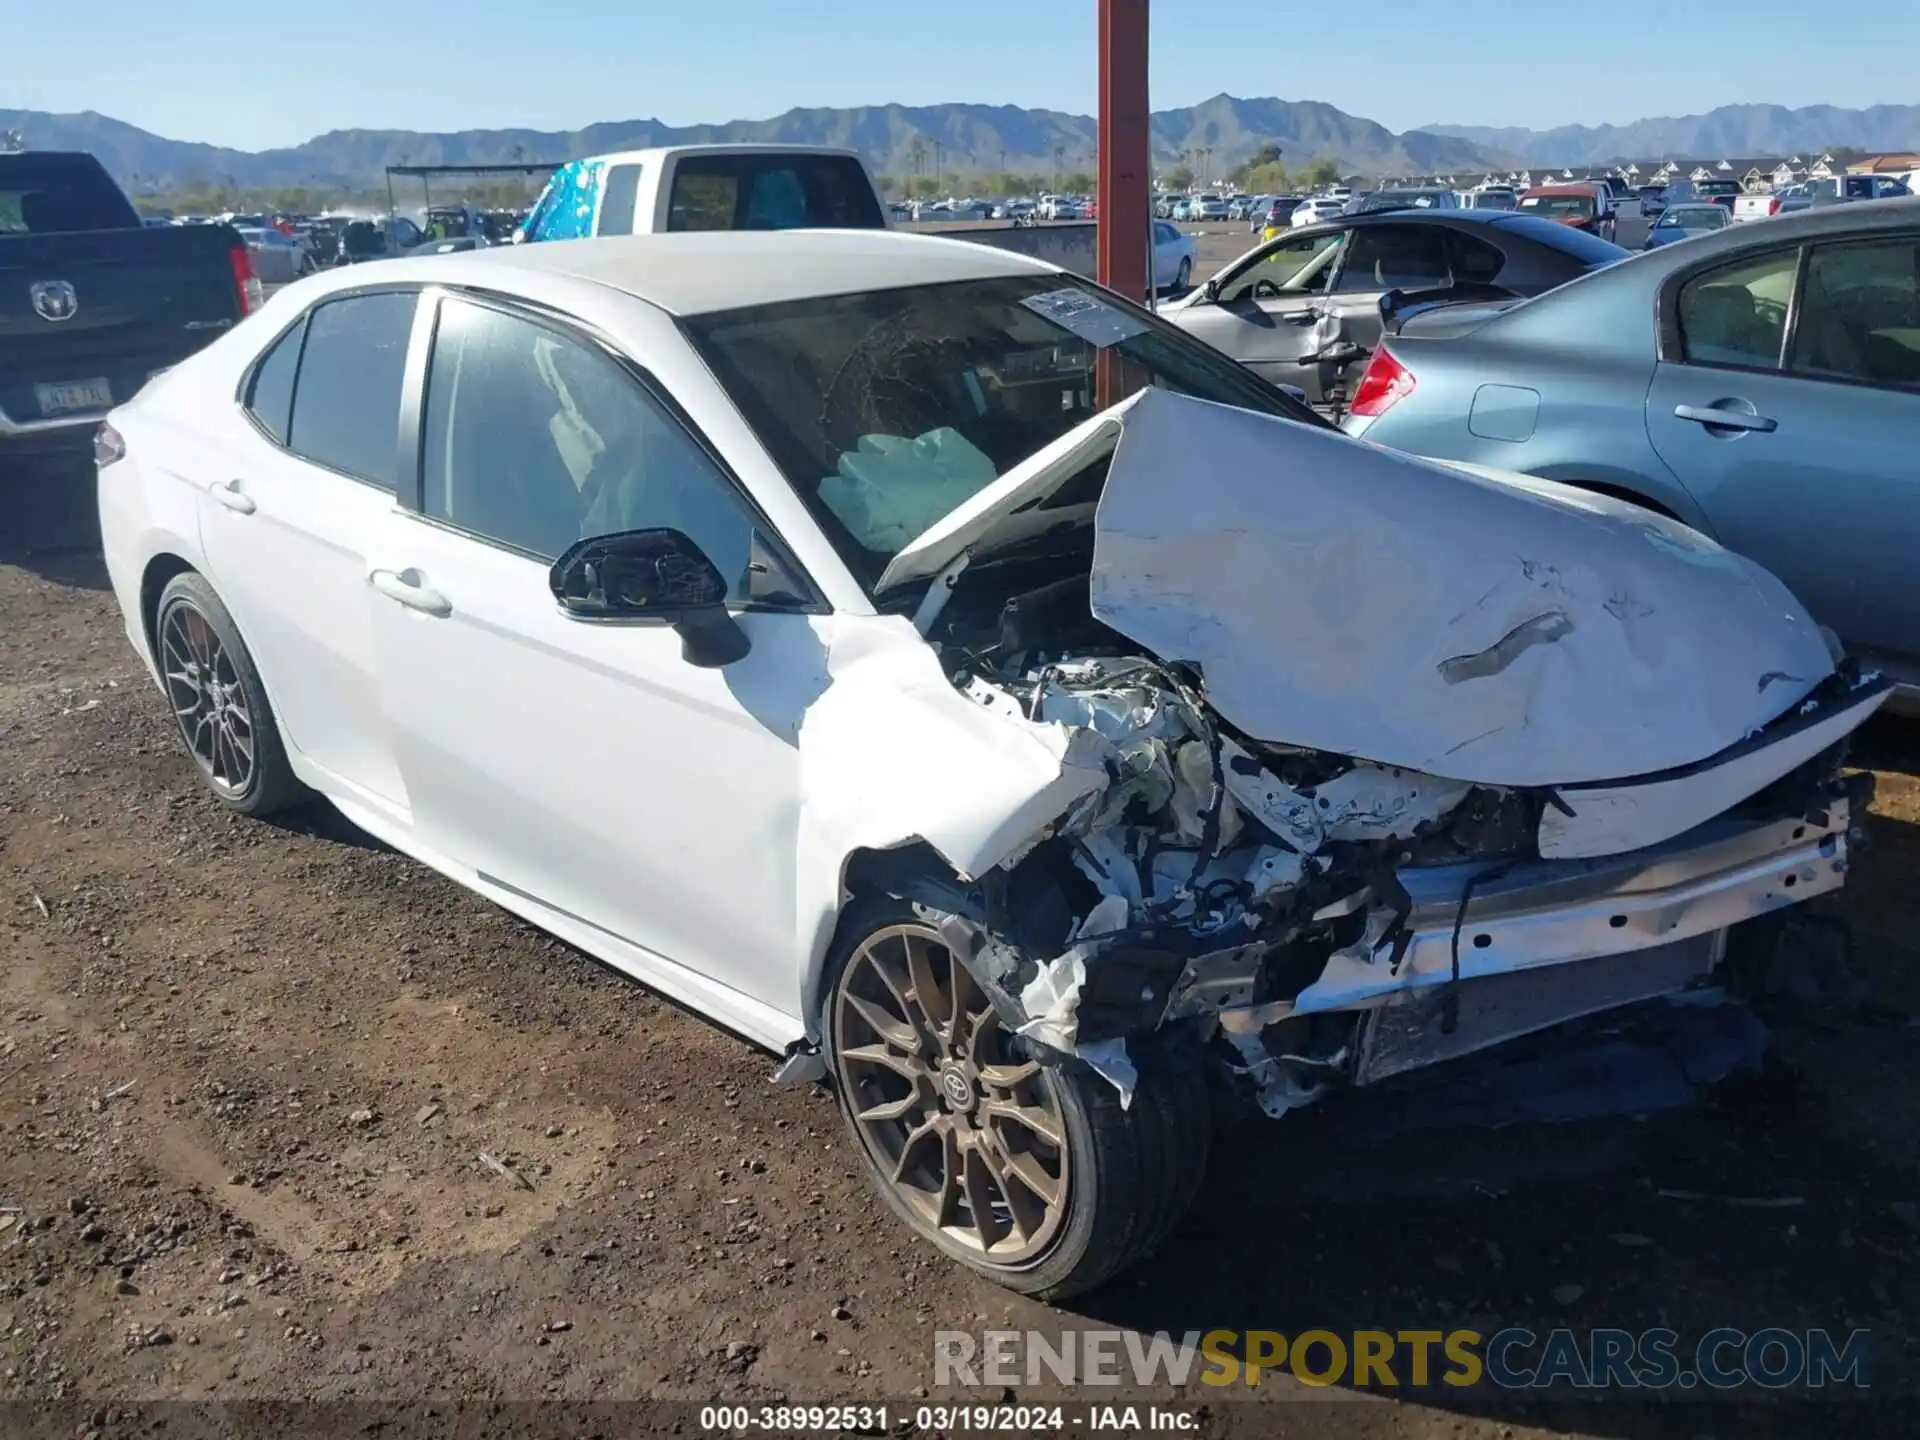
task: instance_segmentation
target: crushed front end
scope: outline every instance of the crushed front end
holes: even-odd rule
[[[1621,785],[1514,788],[1470,783],[1249,738],[1218,717],[1183,667],[1118,651],[1053,660],[1018,650],[997,663],[970,658],[952,671],[957,688],[989,710],[1097,735],[1109,781],[957,898],[896,875],[899,892],[925,900],[1009,1024],[1043,1060],[1079,1059],[1129,1095],[1137,1075],[1128,1046],[1163,1031],[1206,1046],[1274,1117],[1342,1087],[1369,1083],[1590,1014],[1700,985],[1716,970],[1731,926],[1840,888],[1871,777],[1842,775],[1846,738],[1885,698],[1886,683],[1844,667],[1777,723],[1706,764]],[[1652,843],[1615,847],[1707,805],[1714,813]],[[1749,791],[1720,805],[1729,784]]]

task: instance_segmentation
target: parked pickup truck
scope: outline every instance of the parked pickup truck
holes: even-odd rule
[[[0,459],[30,447],[84,445],[106,410],[131,399],[151,375],[187,357],[239,322],[260,302],[261,292],[245,242],[225,225],[147,227],[98,161],[84,152],[27,151],[0,154]]]
[[[825,147],[709,144],[612,153],[568,162],[553,174],[517,238],[525,244],[603,236],[722,229],[779,230],[814,228],[890,229],[889,211],[861,157],[855,151]],[[1089,278],[1095,274],[1095,224],[1034,225],[1011,222],[947,231],[948,238],[1026,254]],[[1078,219],[1079,211],[1060,197],[1052,197],[1053,211],[1043,199],[1042,215]]]
[[[572,161],[556,170],[521,231],[523,241],[540,242],[600,236],[715,229],[888,228],[887,211],[864,163],[855,152],[821,147],[738,145],[705,145],[618,152]]]

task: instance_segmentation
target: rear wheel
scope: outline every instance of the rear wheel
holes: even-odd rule
[[[1043,1064],[1030,1058],[932,922],[902,901],[880,900],[854,905],[843,922],[824,1019],[836,1092],[867,1171],[894,1212],[948,1255],[1009,1289],[1058,1299],[1096,1286],[1156,1250],[1190,1204],[1204,1170],[1210,1140],[1209,1099],[1199,1046],[1185,1035],[1136,1041],[1129,1049],[1140,1076],[1128,1107],[1113,1086],[1081,1063]]]
[[[1192,271],[1192,262],[1190,258],[1183,257],[1179,265],[1174,282],[1173,288],[1176,293],[1184,293],[1190,286]]]
[[[224,605],[201,575],[188,571],[174,577],[162,591],[155,614],[155,648],[164,687],[182,742],[209,790],[226,807],[254,817],[268,815],[304,798],[304,788],[293,774],[259,675]]]

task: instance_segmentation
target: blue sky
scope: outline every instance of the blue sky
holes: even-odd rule
[[[0,0],[0,107],[101,111],[171,137],[257,149],[295,143],[332,128],[575,128],[594,121],[657,117],[672,123],[763,117],[796,105],[976,101],[1091,112],[1096,95],[1095,0],[370,0]],[[1814,7],[1777,0],[1348,0],[1156,0],[1152,39],[1152,99],[1156,109],[1193,103],[1221,92],[1323,100],[1398,130],[1433,122],[1532,126],[1618,122],[1748,101],[1856,106],[1909,102],[1920,41],[1920,5],[1889,0],[1828,0]]]

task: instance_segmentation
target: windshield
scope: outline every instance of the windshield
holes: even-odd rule
[[[1042,274],[878,291],[727,311],[684,321],[691,339],[857,577],[871,588],[891,558],[931,525],[1075,425],[1146,385],[1323,426],[1313,413],[1202,342],[1074,276]]]
[[[1722,228],[1727,222],[1728,217],[1724,210],[1716,206],[1692,206],[1673,209],[1666,212],[1655,228],[1693,230]]]
[[[1587,218],[1595,215],[1596,199],[1588,194],[1574,193],[1570,194],[1535,194],[1523,196],[1519,203],[1521,209],[1531,214],[1556,218]]]

